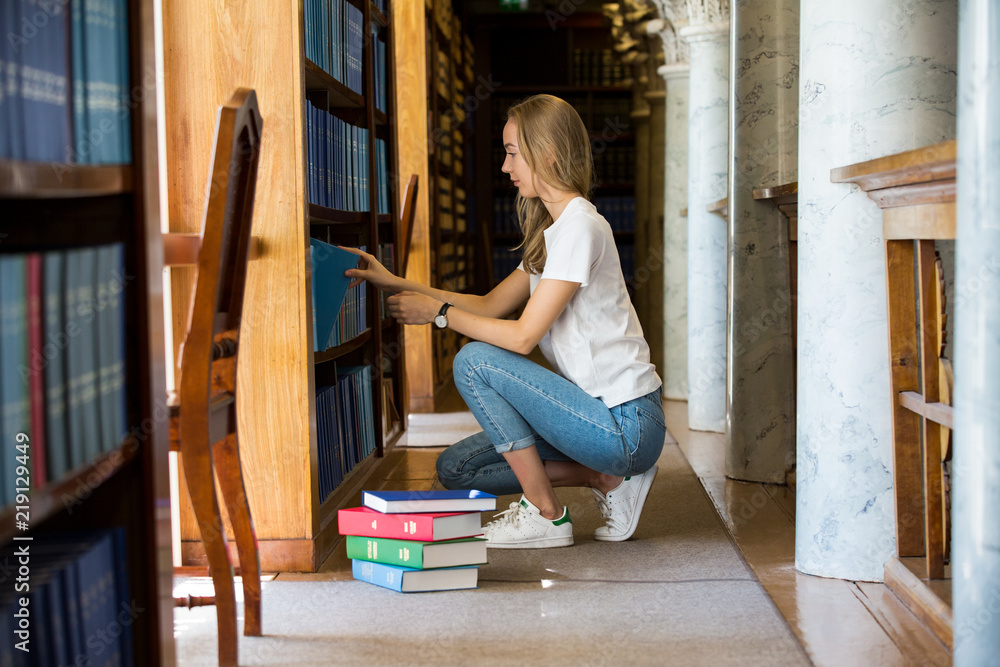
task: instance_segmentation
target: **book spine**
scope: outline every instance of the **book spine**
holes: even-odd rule
[[[44,340],[42,316],[43,306],[43,289],[42,285],[43,263],[42,256],[36,253],[27,255],[27,304],[28,350],[26,369],[28,374],[31,441],[32,483],[35,488],[42,488],[48,478],[46,451],[44,370],[45,362],[43,351]]]
[[[409,543],[405,541],[378,538],[372,537],[346,536],[346,553],[349,558],[420,569],[423,565],[423,545],[418,542]]]
[[[400,569],[368,561],[352,560],[352,573],[355,579],[363,581],[399,592],[402,592],[402,576],[405,572]]]
[[[28,348],[26,318],[26,259],[24,255],[2,255],[0,259],[0,434],[9,448],[17,442],[17,435],[27,433],[30,427],[30,398],[26,376],[21,377],[28,365]],[[1,492],[3,504],[9,504],[15,500],[15,467],[13,456],[0,457]]]
[[[62,251],[52,251],[45,254],[43,271],[44,307],[44,351],[46,359],[45,372],[46,439],[48,472],[51,480],[59,479],[70,470],[67,419],[67,385],[65,328],[64,324],[65,256]]]

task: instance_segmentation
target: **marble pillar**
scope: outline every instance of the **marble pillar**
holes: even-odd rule
[[[729,22],[690,24],[679,31],[679,36],[689,44],[690,54],[688,128],[689,133],[688,158],[688,404],[690,429],[724,432],[726,419],[725,411],[727,292],[727,230],[724,222],[706,209],[708,205],[725,197],[727,192],[729,156],[728,131],[729,83]]]
[[[959,77],[957,193],[957,236],[955,380],[955,415],[952,512],[953,527],[952,560],[954,628],[954,663],[956,667],[995,664],[1000,654],[1000,520],[996,517],[1000,501],[1000,297],[1000,124],[1000,6],[993,0],[959,0]]]
[[[729,220],[729,293],[726,456],[726,476],[751,482],[784,483],[795,462],[794,350],[792,340],[788,221],[772,202],[754,200],[753,190],[791,183],[797,179],[799,0],[735,0],[731,12],[731,158],[728,202]]]
[[[688,172],[688,139],[689,64],[685,62],[661,66],[657,71],[666,81],[665,115],[666,119],[664,213],[663,241],[664,253],[663,327],[664,347],[663,367],[664,399],[687,400],[688,395],[687,238],[687,218],[681,215],[681,210],[687,208]]]
[[[884,564],[895,551],[891,418],[882,218],[877,205],[853,185],[830,183],[831,169],[939,142],[955,136],[956,80],[956,4],[954,0],[913,0],[903,5],[894,0],[801,0],[798,201],[798,315],[796,568],[805,573],[852,580],[882,581]]]

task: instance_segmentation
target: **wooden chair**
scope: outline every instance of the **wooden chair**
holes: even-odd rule
[[[178,390],[169,396],[171,449],[179,452],[215,590],[214,603],[217,607],[220,666],[238,665],[236,605],[233,574],[214,484],[217,478],[233,529],[239,557],[245,604],[244,635],[261,636],[259,555],[242,476],[237,433],[236,396],[239,337],[247,266],[251,245],[251,227],[262,124],[254,90],[238,89],[219,111],[201,235],[167,234],[164,239],[166,265],[196,262],[197,268],[187,334],[180,349]],[[211,604],[211,600],[177,600],[178,606]]]
[[[412,240],[418,190],[418,175],[412,173],[405,188],[403,196],[403,204],[399,228],[403,244],[401,250],[401,267],[397,275],[405,277]]]

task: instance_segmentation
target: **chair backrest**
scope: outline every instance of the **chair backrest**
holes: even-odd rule
[[[398,275],[405,276],[412,240],[418,190],[418,175],[412,173],[405,188],[403,196],[403,205],[400,220],[401,241],[403,242],[401,268]]]
[[[207,190],[196,278],[186,337],[180,351],[181,395],[186,397],[207,396],[211,382],[209,370],[213,359],[236,357],[250,245],[253,205],[260,148],[262,122],[254,90],[240,88],[219,109],[216,125],[216,138]]]

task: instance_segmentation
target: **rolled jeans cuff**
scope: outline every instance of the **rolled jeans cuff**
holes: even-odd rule
[[[536,437],[532,435],[509,443],[494,445],[497,453],[501,454],[521,450],[536,445]]]

